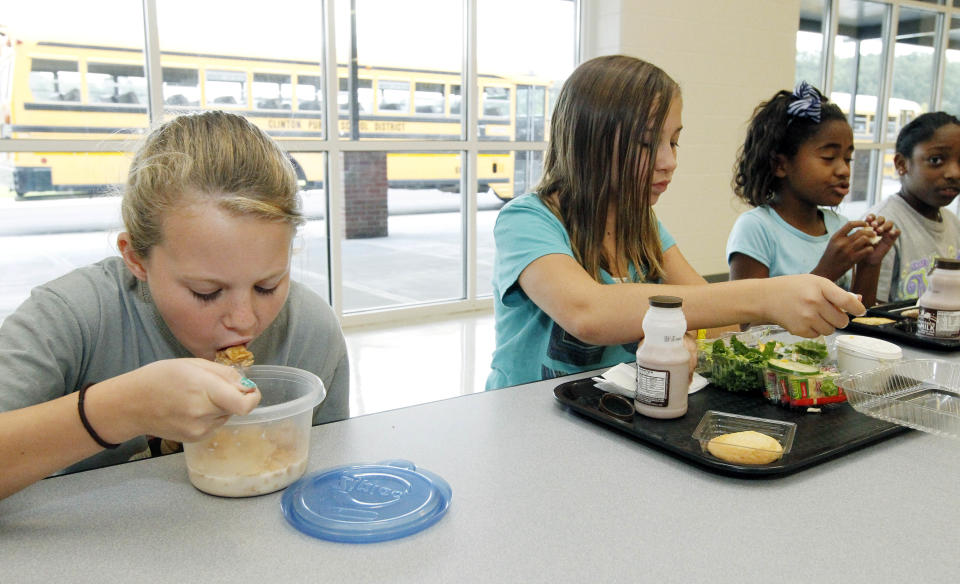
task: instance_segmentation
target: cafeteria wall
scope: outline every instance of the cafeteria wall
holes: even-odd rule
[[[606,54],[626,54],[647,60],[661,67],[680,83],[684,100],[683,125],[679,153],[679,167],[671,186],[654,210],[678,241],[685,256],[702,275],[728,274],[724,251],[727,237],[737,216],[748,208],[735,199],[730,185],[734,158],[745,133],[747,121],[757,105],[777,90],[793,87],[800,0],[584,0],[582,54],[584,60]]]

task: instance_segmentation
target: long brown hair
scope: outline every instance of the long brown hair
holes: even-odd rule
[[[570,237],[575,258],[595,280],[600,281],[600,269],[610,270],[622,258],[634,264],[640,281],[661,279],[663,257],[656,220],[650,201],[651,186],[661,132],[672,101],[680,94],[679,85],[658,67],[634,57],[616,55],[595,58],[580,65],[563,85],[552,117],[550,142],[537,192],[543,202],[563,223]],[[607,213],[611,202],[615,203],[617,228],[614,259],[605,257],[603,245]],[[556,205],[550,197],[556,194]]]

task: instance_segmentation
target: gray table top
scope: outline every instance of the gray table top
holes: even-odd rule
[[[404,458],[447,479],[454,492],[450,511],[431,528],[403,539],[373,544],[336,544],[302,535],[286,522],[280,510],[281,492],[248,499],[217,498],[195,490],[188,481],[182,454],[48,479],[0,502],[0,582],[231,582],[613,582],[658,581],[685,582],[955,582],[960,564],[960,459],[957,441],[912,431],[791,475],[763,481],[719,476],[610,431],[561,407],[551,393],[559,381],[547,381],[361,417],[313,428],[309,473],[340,465]],[[908,349],[907,358],[924,355]]]

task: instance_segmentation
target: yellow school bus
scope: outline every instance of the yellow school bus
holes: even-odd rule
[[[129,164],[129,152],[148,127],[148,94],[143,51],[139,48],[17,39],[8,35],[0,38],[0,139],[35,139],[88,140],[100,142],[99,153],[21,152],[0,153],[13,175],[13,189],[18,197],[88,195],[106,192],[122,182]],[[204,109],[221,109],[245,116],[279,141],[321,139],[325,136],[322,67],[317,61],[163,51],[162,56],[162,92],[166,116]],[[461,76],[458,72],[359,66],[352,80],[347,66],[338,66],[338,133],[363,139],[390,140],[461,139]],[[530,77],[480,75],[478,91],[480,98],[479,130],[482,141],[544,141],[552,82]],[[460,153],[388,152],[387,175],[389,187],[459,189],[461,173]],[[530,188],[540,174],[541,152],[514,152],[506,148],[500,152],[484,152],[479,155],[478,179],[481,192],[491,188],[503,200]],[[302,187],[315,189],[324,183],[324,155],[319,153],[290,153]],[[116,153],[102,144],[118,144]]]

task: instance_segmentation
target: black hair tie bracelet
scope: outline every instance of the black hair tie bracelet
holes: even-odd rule
[[[96,443],[102,447],[108,449],[117,449],[121,444],[112,444],[102,439],[93,429],[86,416],[84,408],[84,400],[86,391],[92,384],[88,384],[79,389],[78,406],[78,410],[80,419],[85,429]]]

